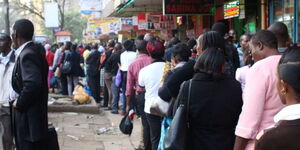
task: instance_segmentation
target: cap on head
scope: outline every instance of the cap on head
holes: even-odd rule
[[[149,54],[151,55],[152,53],[159,52],[164,52],[164,47],[162,43],[156,40],[155,41],[149,42],[148,41],[147,47],[146,47]]]

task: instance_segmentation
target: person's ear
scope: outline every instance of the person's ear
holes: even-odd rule
[[[288,84],[282,80],[281,79],[279,84],[280,90],[280,94],[283,95],[287,95],[285,94],[289,91],[288,87]]]
[[[258,48],[261,52],[264,48],[264,44],[263,46],[262,42],[258,42],[257,45]]]

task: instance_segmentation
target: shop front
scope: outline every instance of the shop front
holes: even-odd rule
[[[291,38],[294,43],[299,42],[300,42],[300,40],[299,35],[300,37],[299,31],[300,25],[299,20],[300,12],[299,10],[300,0],[270,0],[268,6],[269,4],[269,24],[271,24],[275,22],[282,22],[286,24],[288,28],[289,34]]]

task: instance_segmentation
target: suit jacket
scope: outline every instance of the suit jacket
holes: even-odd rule
[[[86,58],[87,70],[87,75],[90,76],[96,76],[100,75],[100,72],[98,68],[99,68],[100,62],[100,52],[96,50],[92,52],[91,52],[87,59]]]
[[[15,92],[19,94],[16,105],[17,108],[14,111],[15,122],[15,126],[16,134],[21,138],[33,142],[40,141],[47,136],[48,126],[47,108],[48,94],[47,82],[48,66],[45,56],[42,52],[43,47],[41,45],[37,45],[31,42],[25,46],[23,50],[20,54],[17,60],[13,71],[12,82],[12,86]]]

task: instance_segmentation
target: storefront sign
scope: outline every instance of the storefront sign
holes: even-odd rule
[[[121,20],[121,30],[124,31],[132,30],[133,28],[133,19],[131,18],[123,18],[119,19]]]
[[[210,12],[210,10],[213,6],[214,1],[212,0],[163,0],[163,10],[164,14],[209,14]]]
[[[224,19],[230,19],[228,18],[238,17],[240,12],[239,11],[239,1],[232,1],[234,2],[229,2],[224,4]]]

